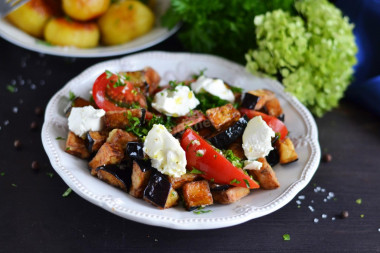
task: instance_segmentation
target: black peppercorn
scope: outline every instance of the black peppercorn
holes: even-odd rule
[[[33,121],[30,125],[30,129],[32,130],[36,130],[38,127],[38,123],[35,121]]]
[[[22,146],[22,145],[21,141],[17,139],[17,140],[14,141],[14,146],[16,149],[20,149]]]
[[[31,168],[34,170],[38,170],[39,168],[39,163],[37,161],[33,161],[31,165]]]
[[[41,116],[43,113],[43,109],[40,107],[36,107],[34,111],[37,116]]]
[[[345,210],[346,211],[342,211],[341,216],[342,219],[348,218],[349,216],[349,212]]]
[[[322,161],[327,163],[332,161],[332,157],[331,154],[326,153],[326,154],[323,155],[322,160]]]

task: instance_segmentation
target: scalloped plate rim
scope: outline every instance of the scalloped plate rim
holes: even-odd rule
[[[318,132],[316,124],[310,112],[294,97],[288,93],[284,93],[282,85],[276,81],[267,79],[266,82],[278,91],[282,91],[285,98],[295,109],[299,113],[303,114],[305,120],[308,124],[308,136],[306,137],[311,149],[310,157],[302,171],[300,178],[294,182],[277,197],[270,202],[263,206],[257,207],[248,207],[244,213],[222,218],[206,218],[202,217],[186,218],[171,218],[164,215],[154,215],[125,208],[115,203],[109,195],[94,195],[72,175],[67,169],[63,167],[59,160],[59,152],[65,152],[55,150],[51,143],[51,139],[48,132],[49,128],[57,122],[51,121],[55,118],[52,112],[55,104],[68,88],[72,84],[88,75],[104,65],[119,65],[126,61],[132,61],[151,57],[168,59],[172,59],[184,57],[191,57],[205,61],[218,62],[226,64],[238,68],[244,68],[236,63],[216,56],[191,53],[171,53],[159,51],[150,51],[126,56],[122,58],[100,62],[88,68],[71,80],[54,95],[49,102],[46,108],[45,115],[45,121],[42,128],[41,136],[44,148],[54,169],[67,184],[79,195],[90,202],[121,217],[145,224],[164,227],[174,229],[191,230],[200,229],[212,229],[233,226],[271,213],[279,209],[291,201],[296,195],[300,191],[307,185],[318,168],[320,157],[320,149],[318,139]]]

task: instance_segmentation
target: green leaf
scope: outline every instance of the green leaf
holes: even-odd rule
[[[362,205],[362,199],[360,198],[356,200],[356,203],[360,205],[361,203]]]
[[[59,136],[55,138],[57,139],[55,140],[67,140],[64,138]]]
[[[71,188],[67,188],[67,189],[62,195],[62,197],[66,197],[70,195],[72,191],[72,189]]]
[[[6,87],[9,92],[14,93],[16,92],[16,87],[11,85],[7,85]]]
[[[71,91],[69,91],[69,99],[70,101],[74,101],[77,96]]]
[[[204,210],[204,207],[199,207],[199,208],[193,211],[193,213],[198,215],[199,214],[203,214],[208,213],[213,211],[211,210]]]
[[[193,167],[191,171],[190,172],[190,173],[195,174],[203,174],[203,172],[197,169],[196,169]]]
[[[283,237],[284,242],[285,241],[289,241],[290,239],[290,235],[288,234],[284,234]]]
[[[4,176],[5,174],[5,172],[1,172],[0,175],[0,176]]]

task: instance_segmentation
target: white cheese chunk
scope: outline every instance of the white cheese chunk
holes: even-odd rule
[[[233,93],[225,84],[223,80],[219,79],[215,79],[206,77],[202,75],[195,82],[191,83],[191,87],[193,91],[197,94],[197,93],[206,92],[218,97],[224,100],[226,100],[232,103],[236,100]]]
[[[162,173],[170,176],[179,177],[186,173],[186,166],[187,164],[185,151],[182,148],[178,140],[172,136],[164,126],[160,124],[155,124],[151,130],[148,133],[145,139],[144,144],[143,150],[152,160],[152,166]]]
[[[155,95],[154,99],[152,103],[152,107],[158,111],[163,113],[168,116],[172,116],[177,117],[186,115],[200,103],[188,86],[179,85],[173,90],[169,89],[165,89]]]
[[[73,107],[71,110],[70,115],[68,119],[68,124],[69,130],[76,134],[78,136],[82,137],[89,131],[99,131],[103,129],[103,116],[105,115],[105,111],[102,109],[95,109],[91,106],[86,106],[84,107]]]
[[[256,116],[249,121],[245,130],[242,137],[243,141],[242,146],[246,157],[250,160],[255,160],[258,158],[267,156],[273,148],[271,144],[271,138],[275,136],[275,132],[268,126],[261,116]]]
[[[262,163],[258,161],[255,160],[253,161],[248,160],[244,162],[244,165],[243,169],[246,170],[260,170],[262,166]]]

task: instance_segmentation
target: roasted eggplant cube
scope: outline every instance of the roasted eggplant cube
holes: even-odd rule
[[[146,110],[144,109],[124,109],[126,110],[116,111],[107,111],[104,117],[104,121],[106,129],[112,129],[116,128],[123,129],[130,125],[130,119],[131,117],[135,117],[139,119],[141,124],[143,124],[144,123]]]
[[[275,147],[274,149],[270,151],[268,155],[267,154],[266,159],[270,166],[272,167],[278,164],[279,163],[279,159],[280,159],[278,150]]]
[[[90,157],[90,154],[87,149],[86,146],[85,140],[84,140],[76,135],[72,132],[70,131],[68,134],[66,141],[66,143],[65,152],[83,159],[86,159]]]
[[[250,93],[245,93],[243,100],[241,104],[241,107],[249,109],[255,109],[257,103],[259,102],[260,98],[260,97]]]
[[[231,187],[226,190],[218,191],[212,191],[212,196],[215,203],[224,204],[230,204],[235,202],[248,195],[250,192],[249,188],[243,187]]]
[[[94,131],[89,131],[86,136],[87,138],[87,147],[89,152],[92,153],[97,152],[104,143],[105,143],[108,136],[108,133],[106,132]]]
[[[129,192],[129,194],[137,198],[142,198],[145,189],[148,184],[152,171],[151,163],[150,160],[145,161],[143,160],[135,160],[134,162],[133,160],[132,173],[132,183]]]
[[[172,185],[173,188],[176,189],[180,188],[186,183],[191,182],[199,178],[199,175],[197,174],[187,173],[179,177],[175,177],[171,176],[168,177],[169,181]]]
[[[141,160],[145,158],[145,156],[143,150],[143,143],[139,142],[128,142],[127,145],[126,150],[126,154],[129,158],[134,159]]]
[[[106,142],[118,145],[121,149],[125,150],[127,143],[131,142],[132,141],[136,141],[138,140],[136,136],[133,134],[125,131],[121,129],[113,129],[109,134],[108,138],[107,138]]]
[[[272,91],[264,89],[260,89],[256,90],[248,91],[247,94],[258,97],[258,98],[255,105],[254,110],[258,110],[263,109],[264,106],[267,102],[273,98],[275,98],[275,94]],[[242,107],[244,107],[243,105]]]
[[[278,145],[278,149],[280,158],[279,157],[280,163],[281,164],[287,164],[298,160],[298,156],[296,152],[292,141],[288,138],[287,138],[283,141],[279,141],[277,145]]]
[[[212,108],[207,110],[206,113],[207,117],[216,130],[220,130],[224,129],[238,121],[240,117],[240,112],[235,108],[234,108],[232,104],[226,104],[226,105],[219,107]]]
[[[123,191],[127,191],[131,184],[131,176],[132,172],[131,168],[126,166],[126,164],[119,164],[117,165],[106,165],[96,168],[97,176],[98,178],[107,183],[123,190]]]
[[[182,191],[186,209],[189,210],[193,210],[201,206],[211,205],[213,204],[213,200],[211,192],[209,186],[208,182],[205,180],[201,180],[203,181],[196,181],[184,184]]]
[[[227,149],[229,145],[231,145],[237,138],[241,137],[246,127],[249,120],[247,116],[245,115],[239,119],[236,123],[229,127],[225,130],[208,139],[208,141],[216,147],[220,149]]]
[[[209,187],[210,187],[211,192],[216,191],[224,191],[234,186],[230,185],[222,184],[210,183]]]
[[[156,206],[161,209],[170,208],[178,203],[179,196],[177,192],[172,188],[172,186],[166,177],[160,173],[157,172],[152,175],[147,186],[144,191],[143,198],[146,201]]]
[[[248,170],[249,174],[253,176],[259,183],[260,184],[260,188],[269,190],[278,188],[280,185],[278,180],[273,169],[272,168],[265,158],[259,158],[258,161],[262,163],[262,167],[258,170]]]
[[[89,162],[89,166],[91,169],[91,173],[92,175],[96,175],[96,168],[97,168],[103,165],[116,164],[120,163],[123,159],[124,157],[124,153],[123,151],[118,145],[105,142],[101,147],[93,159]]]

